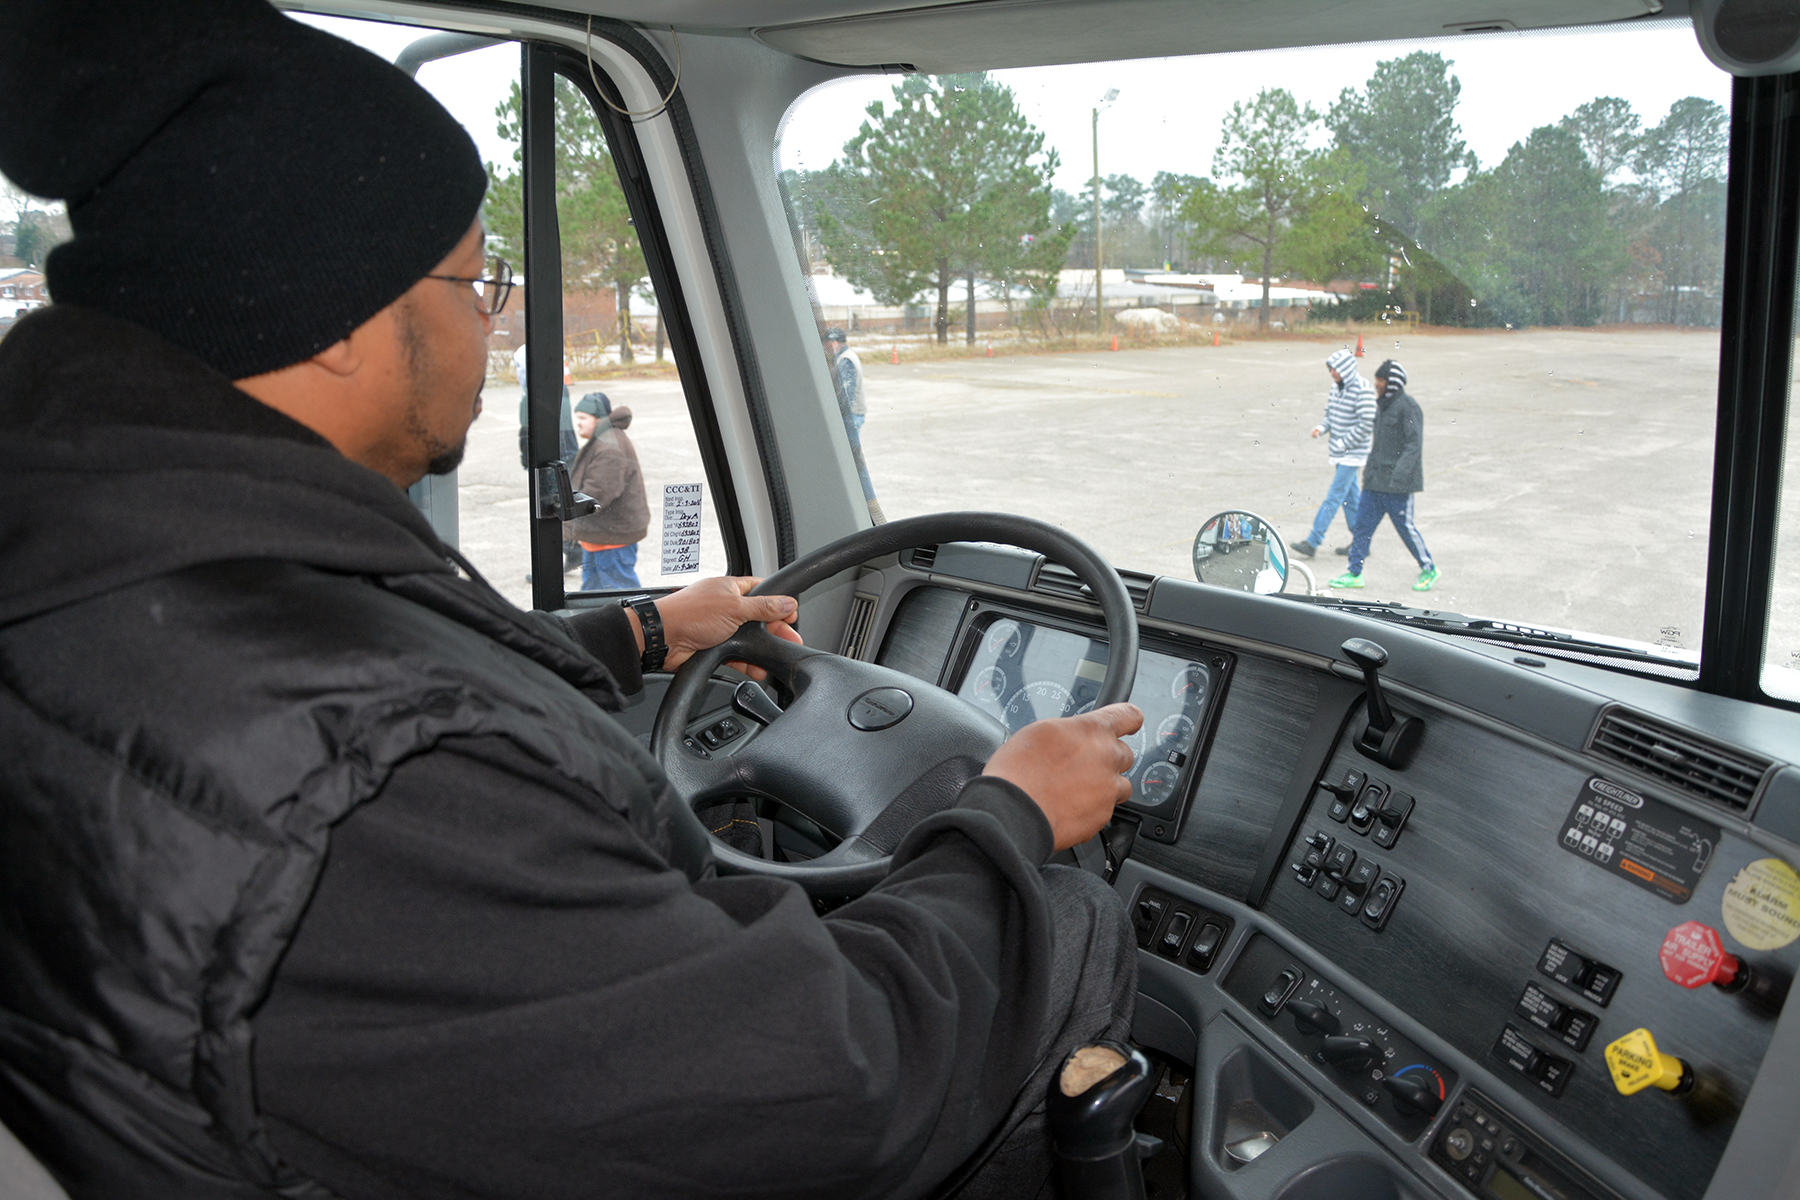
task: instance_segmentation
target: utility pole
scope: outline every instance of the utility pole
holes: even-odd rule
[[[1120,91],[1113,87],[1105,92],[1099,105],[1092,109],[1093,191],[1095,246],[1095,268],[1096,331],[1098,336],[1104,336],[1104,324],[1105,320],[1102,285],[1102,271],[1103,267],[1100,187],[1101,183],[1098,152],[1098,113],[1118,97]]]

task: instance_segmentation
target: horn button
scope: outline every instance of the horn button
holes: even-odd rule
[[[912,712],[914,705],[913,696],[901,688],[888,686],[872,689],[858,696],[850,705],[847,716],[850,724],[860,731],[877,731],[896,725]]]

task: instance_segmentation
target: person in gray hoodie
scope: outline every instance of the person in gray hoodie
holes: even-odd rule
[[[1354,356],[1349,350],[1340,348],[1325,361],[1335,385],[1328,391],[1324,421],[1310,431],[1313,439],[1328,433],[1328,455],[1335,472],[1308,536],[1290,543],[1291,548],[1307,558],[1313,557],[1341,508],[1348,526],[1353,524],[1360,502],[1357,473],[1367,460],[1377,408],[1375,390],[1358,374]]]
[[[1379,394],[1371,447],[1364,470],[1362,498],[1353,524],[1348,571],[1329,582],[1332,588],[1363,588],[1362,567],[1368,553],[1371,536],[1384,516],[1389,518],[1402,541],[1421,569],[1412,590],[1430,591],[1440,573],[1414,521],[1414,493],[1423,490],[1422,448],[1423,420],[1419,405],[1404,389],[1407,377],[1404,368],[1394,359],[1384,361],[1374,374]]]

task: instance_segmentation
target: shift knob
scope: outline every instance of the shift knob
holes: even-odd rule
[[[1151,1068],[1143,1053],[1129,1047],[1101,1044],[1081,1048],[1068,1057],[1049,1091],[1047,1119],[1063,1194],[1069,1200],[1144,1200],[1145,1190],[1139,1158],[1139,1136],[1132,1125],[1151,1092]]]

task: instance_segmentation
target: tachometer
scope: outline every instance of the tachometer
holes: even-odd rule
[[[1139,785],[1139,795],[1143,801],[1154,804],[1162,802],[1172,795],[1179,778],[1179,772],[1175,767],[1167,763],[1155,763],[1146,769]]]
[[[1010,730],[1016,732],[1035,720],[1060,717],[1068,713],[1072,705],[1072,696],[1066,687],[1051,681],[1035,681],[1025,685],[1013,694],[1007,702],[1002,714],[1002,720]]]
[[[1017,622],[1009,619],[1001,619],[990,626],[984,637],[983,650],[986,655],[998,659],[1017,653],[1021,639],[1021,628]]]
[[[1189,705],[1196,705],[1204,698],[1210,678],[1207,668],[1200,663],[1188,662],[1176,675],[1170,685],[1171,698]]]
[[[1196,728],[1193,720],[1185,715],[1175,714],[1164,719],[1157,727],[1157,748],[1163,752],[1178,752],[1185,753],[1191,746]]]

